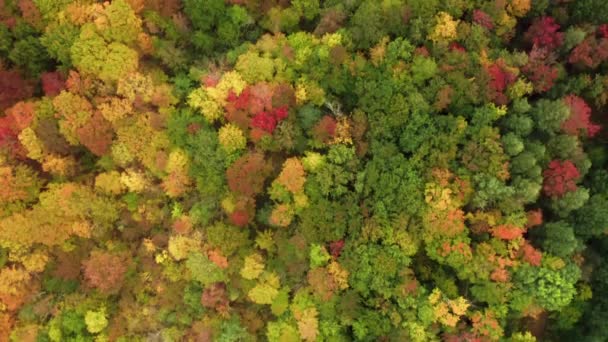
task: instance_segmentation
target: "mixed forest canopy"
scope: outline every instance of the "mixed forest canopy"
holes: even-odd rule
[[[608,341],[608,0],[61,0],[0,0],[0,342],[261,341],[366,341],[459,342]]]

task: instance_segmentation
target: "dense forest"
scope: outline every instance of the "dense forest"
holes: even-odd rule
[[[608,0],[111,0],[0,0],[0,341],[24,342],[365,341],[459,342],[608,341]]]

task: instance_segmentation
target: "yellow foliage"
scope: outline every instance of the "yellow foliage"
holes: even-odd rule
[[[220,81],[215,88],[224,95],[222,98],[225,99],[230,91],[232,90],[238,97],[247,85],[247,84],[243,79],[240,74],[234,71],[231,71],[224,73]]]
[[[28,157],[35,160],[41,160],[43,157],[43,145],[37,137],[35,132],[31,127],[27,127],[19,134],[18,138],[22,145],[26,148]]]
[[[500,36],[501,36],[509,32],[516,26],[517,22],[516,18],[512,16],[509,16],[507,12],[502,10],[498,18],[497,23],[498,25],[496,29],[496,34]]]
[[[293,194],[294,204],[296,210],[301,209],[307,208],[309,205],[309,199],[307,195],[303,192]]]
[[[298,105],[302,105],[306,103],[308,99],[308,95],[306,89],[303,84],[297,84],[296,87],[295,92],[296,102]]]
[[[298,104],[302,104],[308,102],[312,103],[319,106],[324,104],[325,100],[325,92],[322,87],[319,86],[317,82],[301,77],[296,84],[296,99]],[[302,99],[302,95],[306,96]]]
[[[152,79],[150,75],[143,75],[140,73],[136,72],[129,75],[118,80],[117,89],[117,94],[122,96],[132,102],[138,97],[145,102],[149,102],[154,94],[155,87]]]
[[[312,307],[304,310],[296,316],[299,331],[301,338],[306,341],[316,341],[318,333],[318,313],[316,308]]]
[[[336,261],[332,261],[328,266],[328,270],[329,274],[333,277],[334,282],[338,285],[339,289],[343,290],[349,288],[348,282],[349,272],[345,269]]]
[[[189,95],[188,99],[188,103],[192,108],[199,109],[203,115],[209,122],[213,122],[222,118],[223,114],[223,102],[219,103],[214,100],[211,96],[207,90],[201,87],[195,90]]]
[[[277,226],[282,227],[286,227],[290,225],[292,221],[295,213],[293,209],[290,205],[286,204],[278,204],[273,210],[269,220],[271,224]]]
[[[121,174],[120,180],[121,184],[127,188],[131,192],[142,192],[145,190],[149,183],[144,173],[137,171],[133,169],[129,169]]]
[[[461,316],[465,315],[470,305],[462,296],[454,300],[449,299],[444,297],[443,293],[437,288],[435,288],[428,299],[433,308],[435,319],[443,325],[451,327],[455,327]]]
[[[84,238],[90,238],[92,229],[93,229],[90,223],[86,221],[82,220],[80,221],[74,222],[71,226],[71,233],[75,235]]]
[[[264,265],[262,256],[258,254],[253,254],[248,256],[244,260],[244,264],[240,272],[241,276],[246,279],[250,280],[258,278],[263,271],[265,266]]]
[[[531,7],[531,0],[510,0],[510,2],[507,8],[511,14],[517,17],[522,17],[526,15],[530,9]]]
[[[135,157],[126,144],[121,142],[118,142],[111,145],[111,154],[114,161],[120,165],[124,166],[133,161]]]
[[[289,158],[283,163],[283,168],[276,181],[281,185],[282,185],[288,190],[293,193],[297,193],[302,191],[305,181],[305,176],[304,169],[302,164],[298,158]]]
[[[449,42],[456,38],[457,34],[457,28],[460,21],[458,20],[454,20],[452,16],[445,12],[439,12],[435,17],[437,23],[430,35],[429,34],[429,39],[435,42]]]
[[[344,116],[338,118],[334,135],[334,137],[330,144],[343,144],[352,145],[353,143],[351,132],[351,126],[349,120]]]
[[[42,167],[44,171],[52,174],[64,177],[75,173],[77,163],[73,156],[68,156],[64,157],[55,155],[46,155],[43,160]]]
[[[49,259],[47,254],[41,251],[37,251],[21,258],[21,262],[25,268],[28,272],[37,273],[44,271],[46,265]]]
[[[192,238],[181,235],[175,235],[170,237],[168,245],[168,251],[173,258],[178,261],[187,258],[189,253],[200,249],[200,239]]]
[[[205,118],[210,122],[214,122],[223,117],[223,108],[226,103],[226,99],[230,91],[233,91],[236,95],[240,94],[247,84],[243,79],[240,74],[234,71],[231,71],[224,74],[218,84],[214,87],[200,87],[192,92],[188,98],[188,104],[192,107],[200,110]]]
[[[280,286],[279,277],[274,273],[267,273],[262,274],[259,280],[260,282],[255,286],[248,292],[248,296],[254,303],[261,304],[271,304],[279,293],[278,289]]]
[[[330,47],[334,47],[342,44],[342,40],[343,38],[341,33],[327,33],[321,37],[321,43]]]
[[[59,130],[70,144],[75,145],[79,145],[79,140],[77,134],[77,129],[85,125],[92,115],[92,106],[88,100],[83,97],[63,90],[59,95],[53,98],[53,107],[57,110],[59,118]]]
[[[231,214],[236,208],[236,204],[234,196],[231,193],[221,201],[221,206],[224,211],[228,214]]]
[[[103,116],[108,122],[115,123],[124,118],[128,115],[132,114],[133,109],[132,106],[132,102],[127,99],[113,97],[107,102],[102,103],[97,106]]]
[[[117,195],[123,192],[124,190],[123,184],[121,182],[121,176],[119,172],[115,171],[108,172],[101,173],[95,177],[95,187],[104,193],[113,195]]]
[[[247,141],[245,136],[243,132],[240,128],[233,124],[229,123],[220,128],[218,135],[219,142],[222,146],[226,152],[230,153],[238,151],[243,149],[246,147]]]
[[[170,152],[166,168],[166,172],[180,172],[187,171],[189,163],[188,157],[184,151],[180,149],[176,149]]]
[[[389,41],[390,41],[390,37],[384,36],[377,44],[377,45],[372,48],[371,47],[370,54],[371,60],[373,65],[377,66],[383,61],[386,53],[386,49]]]
[[[31,274],[24,269],[13,267],[4,267],[0,272],[0,293],[8,294],[13,295],[17,294],[25,285],[31,278]]]

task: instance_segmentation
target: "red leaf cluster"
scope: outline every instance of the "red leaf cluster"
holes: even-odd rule
[[[332,116],[326,115],[313,127],[313,135],[315,139],[324,143],[328,142],[334,135],[336,130],[337,124],[336,120]]]
[[[330,252],[330,253],[333,257],[337,259],[340,255],[344,246],[344,240],[342,239],[343,240],[339,240],[331,242],[329,246]]]
[[[46,96],[52,97],[57,95],[66,88],[66,80],[60,72],[57,71],[53,72],[47,72],[42,74],[41,77],[42,84],[42,88]]]
[[[503,92],[507,87],[515,82],[516,76],[507,70],[503,61],[500,60],[495,63],[491,65],[486,69],[491,78],[490,87],[498,92]]]
[[[11,106],[21,100],[31,97],[33,94],[33,86],[23,79],[17,71],[5,71],[0,68],[0,112]]]
[[[553,87],[554,83],[558,76],[558,68],[551,65],[553,64],[548,55],[547,50],[534,47],[528,55],[528,63],[520,69],[533,84],[535,91],[540,92],[544,92],[549,90]]]
[[[234,211],[229,216],[230,221],[233,225],[241,227],[245,227],[249,222],[255,215],[255,201],[250,197],[241,197],[236,202]]]
[[[104,293],[110,294],[115,293],[121,288],[124,280],[124,277],[128,267],[125,258],[108,252],[98,251],[93,251],[91,254],[89,259],[83,262],[84,277],[88,285],[99,290]]]
[[[562,45],[564,37],[563,32],[558,32],[560,28],[560,25],[556,23],[554,18],[545,16],[535,20],[525,33],[524,38],[535,46],[548,49],[549,50],[554,50]]]
[[[201,297],[201,303],[204,307],[217,310],[220,313],[227,313],[229,308],[229,302],[228,295],[226,289],[226,285],[223,283],[214,283],[208,287],[203,290]]]
[[[0,149],[6,148],[10,152],[12,156],[24,156],[25,152],[22,147],[18,139],[18,136],[21,131],[29,126],[33,120],[35,108],[32,103],[20,102],[6,110],[6,116],[0,118]]]
[[[531,210],[527,212],[527,219],[526,228],[529,228],[538,226],[542,224],[543,222],[543,214],[541,209],[536,209],[538,210]]]
[[[543,190],[546,195],[552,197],[560,197],[569,192],[577,190],[576,181],[580,178],[580,173],[574,164],[568,160],[564,161],[554,160],[549,163],[548,168],[543,173],[544,180],[543,185]]]
[[[473,21],[477,24],[490,30],[494,28],[494,25],[492,17],[483,11],[477,9],[473,11]]]
[[[542,253],[538,250],[528,243],[527,243],[522,246],[523,259],[531,265],[536,266],[540,266],[542,259]]]
[[[602,62],[608,60],[608,38],[602,38],[598,40],[594,36],[590,36],[583,41],[571,51],[568,61],[569,63],[594,69],[598,67]]]
[[[113,130],[111,124],[103,118],[103,117],[100,113],[96,113],[88,120],[86,124],[77,130],[78,137],[81,143],[97,156],[101,156],[107,153],[113,138]]]
[[[451,42],[449,45],[449,47],[450,51],[457,52],[462,52],[462,53],[466,52],[466,50],[463,46],[456,42]]]
[[[291,90],[279,85],[274,88],[265,83],[260,83],[253,86],[245,88],[238,97],[233,91],[229,93],[227,99],[227,103],[225,107],[227,120],[235,124],[246,131],[250,128],[257,129],[259,135],[260,131],[272,134],[278,123],[285,119],[288,115],[288,106],[291,102],[293,95]],[[273,102],[278,102],[279,105],[273,107]]]
[[[504,93],[508,86],[512,85],[516,80],[517,76],[510,72],[507,68],[503,60],[497,60],[496,62],[486,68],[486,72],[487,72],[490,78],[489,84],[489,88],[493,93],[490,97],[498,104],[506,104],[508,100]]]
[[[562,130],[566,133],[572,135],[577,135],[583,132],[589,137],[593,137],[599,132],[601,127],[590,122],[591,109],[583,99],[575,95],[569,95],[564,98],[565,103],[570,109],[571,115],[567,120],[562,123]]]
[[[263,190],[264,181],[269,175],[271,171],[270,165],[266,163],[263,154],[259,153],[249,153],[244,155],[237,160],[227,169],[226,176],[230,190],[245,197],[252,197],[262,192]]]
[[[525,229],[510,225],[499,225],[501,226],[494,227],[492,231],[493,236],[500,239],[505,240],[512,240],[521,237],[525,231]]]
[[[608,38],[608,24],[603,24],[598,27],[598,33],[604,38]]]

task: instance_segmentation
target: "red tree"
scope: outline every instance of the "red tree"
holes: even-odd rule
[[[608,60],[608,39],[606,38],[597,39],[593,36],[590,36],[574,48],[571,52],[568,61],[569,63],[594,69],[598,67],[602,62]]]
[[[104,293],[111,294],[118,292],[123,283],[125,274],[128,268],[126,258],[103,251],[93,251],[88,260],[84,261],[83,264],[84,277],[88,285],[99,290]]]
[[[548,168],[543,173],[544,181],[543,186],[543,190],[546,195],[552,197],[560,197],[569,192],[577,190],[576,181],[580,178],[580,173],[574,164],[568,160],[564,161],[554,160],[549,163]]]
[[[591,109],[583,99],[575,95],[569,95],[564,98],[565,103],[570,109],[571,115],[567,120],[562,123],[562,130],[566,133],[572,135],[577,135],[582,132],[588,136],[592,137],[599,132],[601,126],[590,123]]]
[[[58,95],[61,91],[65,89],[66,85],[64,84],[66,83],[65,79],[61,73],[57,71],[53,72],[47,72],[42,74],[41,77],[42,84],[42,88],[46,96],[50,96],[50,97]]]
[[[239,158],[236,162],[229,167],[226,174],[229,187],[232,192],[248,197],[253,197],[262,192],[265,179],[268,177],[272,169],[270,165],[265,162],[263,154],[259,153],[248,153]]]
[[[324,143],[328,142],[334,136],[337,124],[336,120],[332,116],[326,115],[313,127],[313,135],[315,139]]]
[[[608,24],[603,24],[598,27],[598,32],[602,38],[608,38]]]
[[[23,79],[17,71],[5,71],[0,68],[0,112],[4,111],[7,108],[19,101],[31,97],[33,94],[33,89],[32,85]]]
[[[503,60],[498,60],[494,63],[485,69],[490,78],[489,89],[494,93],[490,95],[494,101],[498,104],[507,104],[507,99],[504,93],[508,86],[509,86],[515,82],[517,77],[512,73],[508,70]]]
[[[546,48],[549,50],[554,50],[562,45],[564,36],[562,32],[558,32],[560,28],[560,25],[556,23],[554,18],[550,17],[541,17],[533,22],[523,36],[526,40],[539,47]]]
[[[493,18],[483,11],[477,9],[473,11],[473,21],[477,24],[490,30],[494,28]]]
[[[204,307],[217,310],[220,314],[227,314],[229,307],[229,303],[228,294],[226,290],[226,285],[223,283],[214,283],[208,287],[203,290],[201,297],[201,303]]]
[[[87,122],[85,125],[77,130],[78,137],[81,143],[97,156],[101,156],[107,153],[113,138],[113,132],[111,124],[103,118],[103,116],[99,113],[95,113]]]
[[[520,69],[534,85],[534,90],[538,92],[544,92],[549,90],[553,87],[554,83],[558,76],[558,67],[552,66],[553,62],[549,56],[549,54],[546,49],[542,49],[535,47],[530,52],[528,56],[528,63]]]

